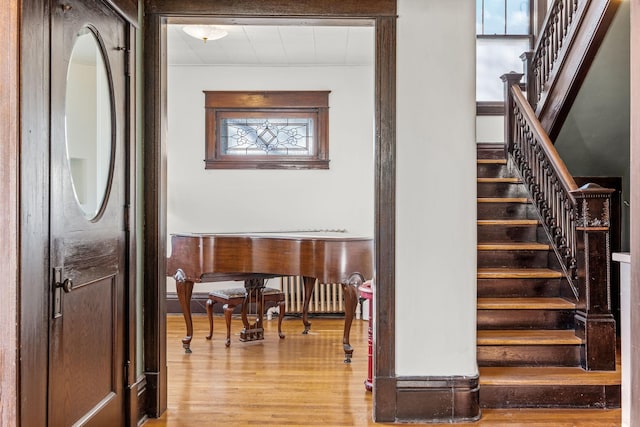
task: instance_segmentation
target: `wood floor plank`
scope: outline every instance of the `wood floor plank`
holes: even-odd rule
[[[556,310],[570,310],[575,309],[575,304],[563,298],[551,297],[546,298],[542,297],[529,297],[525,298],[477,298],[477,309],[494,310],[504,309],[511,310],[517,309],[526,310],[535,310],[539,309]]]
[[[479,197],[481,198],[477,198],[477,202],[480,203],[517,203],[528,204],[530,199],[526,198],[517,198],[519,197],[511,198],[506,198],[508,197],[503,198],[497,197],[498,198],[492,197]]]
[[[507,160],[505,159],[477,159],[477,164],[507,164]]]
[[[477,178],[477,183],[520,183],[521,181],[519,178],[515,177],[481,177]]]
[[[533,242],[508,242],[503,243],[497,242],[499,243],[481,243],[477,245],[477,250],[482,251],[522,251],[526,250],[531,251],[547,251],[551,249],[550,245],[541,243]]]
[[[479,226],[506,225],[511,226],[519,226],[534,225],[538,225],[540,221],[533,219],[481,219],[476,221]]]
[[[479,330],[477,333],[477,341],[478,345],[578,345],[582,343],[581,339],[575,336],[574,330]]]
[[[242,344],[234,334],[230,348],[224,346],[224,319],[216,315],[213,341],[207,341],[204,337],[208,331],[206,316],[194,316],[194,337],[191,344],[193,354],[184,354],[180,341],[184,334],[184,323],[181,316],[172,315],[167,318],[167,363],[169,379],[168,410],[158,419],[150,419],[143,425],[148,426],[277,426],[325,427],[330,426],[378,426],[372,420],[372,401],[370,392],[365,391],[363,383],[366,373],[367,322],[355,319],[351,333],[351,343],[355,349],[353,361],[349,366],[342,363],[342,319],[311,319],[312,327],[309,335],[302,335],[302,322],[296,318],[286,318],[283,324],[284,340],[277,339],[277,320],[266,321],[265,340]],[[621,411],[615,410],[483,409],[481,421],[474,423],[459,424],[469,427],[523,426],[540,427],[620,427]],[[232,330],[236,335],[241,328],[239,320],[234,318]],[[412,424],[412,426],[452,426],[453,424]]]
[[[478,268],[477,278],[481,279],[504,278],[559,278],[563,277],[563,273],[560,271],[542,268],[526,268],[522,269],[506,268]]]

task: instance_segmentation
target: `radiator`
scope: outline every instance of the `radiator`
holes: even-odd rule
[[[309,307],[309,313],[344,313],[344,301],[342,288],[340,284],[321,284],[316,281]],[[290,314],[301,314],[304,300],[304,287],[302,277],[296,276],[282,277],[282,290],[285,295],[285,313]]]

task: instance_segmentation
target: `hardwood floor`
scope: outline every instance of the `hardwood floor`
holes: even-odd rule
[[[367,325],[365,321],[355,320],[351,333],[351,343],[355,349],[352,364],[343,364],[342,339],[342,319],[313,318],[310,335],[302,335],[302,321],[297,318],[285,318],[282,329],[287,338],[278,340],[276,319],[266,322],[265,340],[245,343],[239,342],[237,334],[241,328],[240,320],[235,317],[232,326],[232,341],[229,349],[224,346],[225,335],[224,318],[216,316],[213,341],[204,340],[208,330],[206,316],[194,316],[194,338],[191,344],[192,354],[184,354],[180,341],[184,333],[184,323],[181,316],[171,315],[167,317],[169,394],[168,409],[161,418],[148,420],[144,426],[376,426],[371,419],[372,407],[371,393],[366,391],[363,382],[366,376]],[[484,410],[481,421],[467,426],[602,427],[620,426],[621,410],[560,410],[536,409],[532,410]]]

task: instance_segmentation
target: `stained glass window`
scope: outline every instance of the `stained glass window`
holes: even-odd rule
[[[278,169],[299,169],[304,168],[325,169],[329,166],[328,151],[328,91],[233,92],[221,92],[205,91],[206,126],[206,168],[255,168]]]

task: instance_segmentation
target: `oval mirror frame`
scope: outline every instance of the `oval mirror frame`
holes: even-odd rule
[[[114,106],[111,74],[105,50],[96,29],[86,25],[77,33],[71,53],[67,70],[65,102],[65,130],[66,152],[72,186],[77,204],[86,219],[93,222],[98,221],[104,211],[110,190],[115,146]]]

